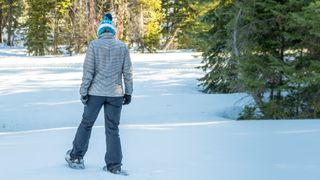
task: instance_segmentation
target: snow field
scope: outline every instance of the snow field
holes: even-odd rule
[[[72,179],[83,180],[94,179],[166,180],[319,180],[320,176],[320,121],[316,120],[243,121],[234,121],[243,106],[252,100],[245,94],[202,94],[196,80],[203,75],[201,70],[193,68],[200,64],[199,53],[181,52],[150,54],[132,54],[134,69],[134,92],[132,104],[123,108],[120,130],[124,157],[123,168],[129,171],[130,176],[126,177],[112,175],[101,170],[104,165],[105,141],[102,111],[92,132],[89,150],[85,158],[86,170],[75,170],[68,168],[64,160],[65,153],[70,147],[82,114],[83,107],[79,99],[78,90],[81,83],[83,56],[63,57],[26,57],[23,49],[0,48],[0,180],[67,180]]]

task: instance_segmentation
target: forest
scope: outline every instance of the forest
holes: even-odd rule
[[[64,53],[63,50],[71,54],[77,54],[85,52],[88,42],[93,39],[97,38],[96,31],[99,23],[106,12],[111,12],[114,17],[114,23],[117,29],[117,38],[128,43],[130,47],[142,52],[154,52],[158,49],[164,50],[182,48],[192,48],[192,38],[191,34],[196,33],[197,29],[202,30],[199,26],[204,26],[197,18],[218,4],[211,1],[205,2],[186,0],[80,0],[0,0],[0,43],[4,42],[9,46],[20,44],[27,47],[30,54],[34,55],[57,54]]]
[[[204,75],[199,81],[204,93],[229,93],[246,92],[254,101],[246,106],[238,119],[311,119],[320,117],[320,0],[171,0],[0,0],[0,43],[10,46],[26,46],[29,55],[66,54],[71,55],[84,53],[89,42],[97,37],[96,32],[97,26],[106,12],[111,12],[114,17],[114,23],[117,29],[117,38],[127,43],[131,49],[136,51],[154,53],[158,50],[191,49],[202,52],[203,58],[200,68],[204,71]]]

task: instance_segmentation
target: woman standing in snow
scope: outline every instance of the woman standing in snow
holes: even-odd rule
[[[132,65],[129,52],[127,45],[120,41],[115,39],[116,30],[112,22],[112,15],[107,13],[99,25],[97,35],[98,33],[98,39],[90,42],[86,55],[83,67],[83,76],[80,90],[81,100],[85,106],[84,109],[83,118],[77,130],[73,143],[73,148],[68,151],[65,158],[71,168],[81,169],[85,169],[83,157],[87,151],[92,128],[102,106],[104,107],[105,128],[107,149],[106,148],[105,161],[106,165],[103,169],[112,173],[119,174],[121,173],[122,157],[122,153],[119,132],[119,124],[122,105],[128,105],[131,101],[131,95],[133,91],[132,70]],[[123,91],[122,80],[123,79],[125,87],[125,91]]]

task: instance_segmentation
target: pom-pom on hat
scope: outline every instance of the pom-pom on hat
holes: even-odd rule
[[[112,20],[113,18],[111,13],[106,13],[103,18],[103,19],[99,24],[97,32],[98,38],[100,38],[102,33],[106,30],[114,35],[116,34],[116,30],[113,24]]]

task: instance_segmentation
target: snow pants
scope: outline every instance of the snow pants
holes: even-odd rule
[[[71,157],[81,157],[83,158],[87,151],[92,128],[95,122],[103,105],[104,109],[105,130],[106,140],[106,149],[105,160],[106,164],[121,164],[122,158],[121,141],[120,143],[119,128],[120,118],[123,100],[123,97],[113,97],[95,96],[89,95],[89,97],[83,113],[82,120],[77,130],[75,137],[73,141],[73,148],[71,152]]]

